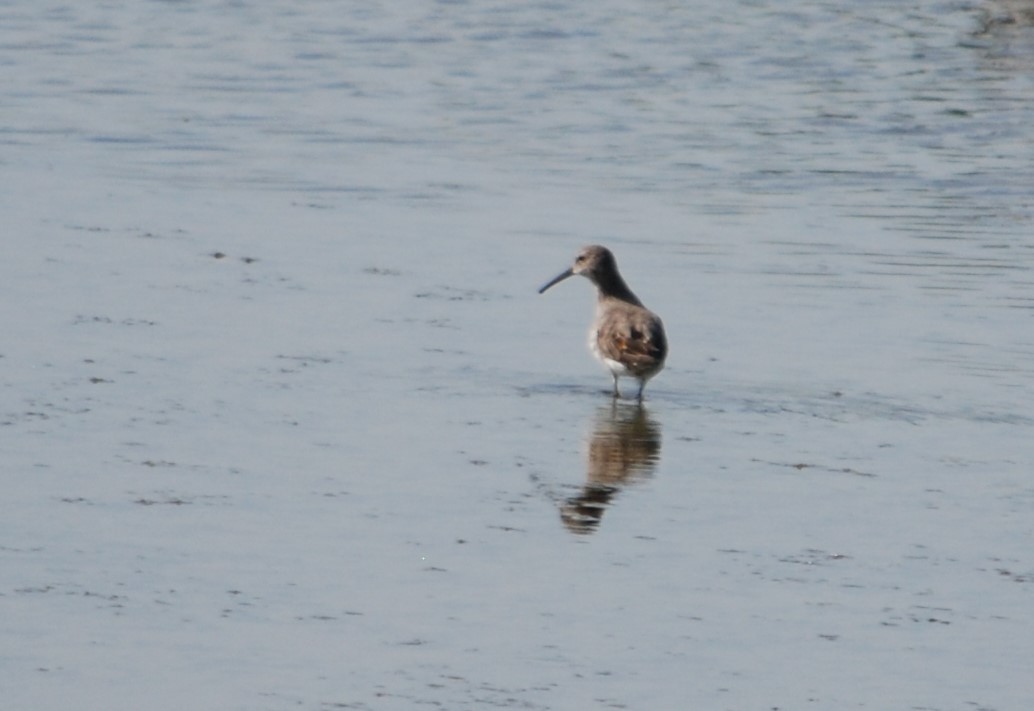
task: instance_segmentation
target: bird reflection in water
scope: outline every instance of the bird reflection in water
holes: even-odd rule
[[[593,432],[588,446],[586,483],[579,494],[565,500],[561,507],[561,517],[567,529],[576,534],[590,534],[596,530],[607,507],[616,493],[624,486],[647,479],[652,475],[660,456],[661,444],[661,431],[659,425],[649,417],[647,410],[640,403],[632,404],[614,401],[596,412]]]

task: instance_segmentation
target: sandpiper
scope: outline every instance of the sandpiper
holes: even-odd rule
[[[598,292],[595,316],[589,334],[589,347],[593,353],[612,373],[614,384],[614,397],[619,397],[618,377],[634,377],[640,382],[637,399],[641,401],[646,382],[662,369],[667,355],[667,342],[661,318],[646,308],[625,283],[620,274],[613,254],[603,246],[593,245],[581,249],[572,266],[538,289],[540,294],[556,284],[574,275],[582,275],[594,283]]]

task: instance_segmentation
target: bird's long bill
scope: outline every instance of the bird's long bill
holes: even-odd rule
[[[574,274],[573,269],[569,268],[559,274],[539,289],[538,293],[542,294],[547,290],[556,284],[570,277]]]

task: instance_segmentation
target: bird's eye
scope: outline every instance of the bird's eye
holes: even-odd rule
[[[585,260],[585,256],[583,255],[578,255],[576,259],[576,262],[582,262]]]

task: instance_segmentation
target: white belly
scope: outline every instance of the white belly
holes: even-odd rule
[[[614,377],[634,377],[622,363],[608,358],[603,355],[599,348],[596,328],[591,328],[588,337],[588,344],[591,351],[595,358],[601,362]]]

